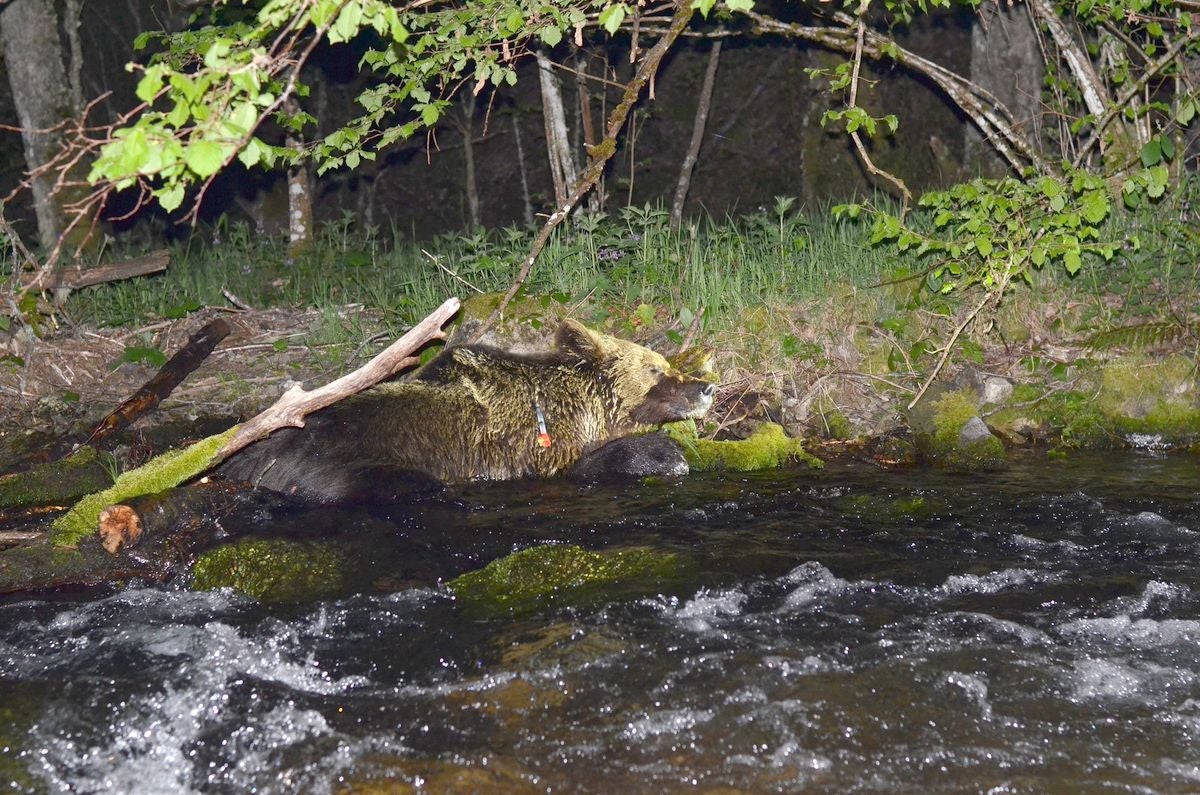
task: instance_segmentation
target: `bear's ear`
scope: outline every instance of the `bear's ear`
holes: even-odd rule
[[[556,345],[562,351],[574,354],[585,360],[595,360],[601,358],[603,346],[603,340],[601,336],[577,321],[572,319],[566,319],[559,328],[556,335]]]

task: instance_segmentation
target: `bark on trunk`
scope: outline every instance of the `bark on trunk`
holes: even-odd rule
[[[703,141],[720,55],[722,43],[719,38],[712,43],[707,67],[701,89],[690,142],[681,168],[672,205],[671,216],[671,228],[678,229],[681,223],[683,209],[690,185],[691,178]]]
[[[1012,112],[1012,128],[1025,136],[1033,149],[1042,150],[1041,137],[1042,121],[1040,100],[1045,67],[1036,30],[1026,5],[1011,6],[984,4],[980,8],[972,30],[972,44],[970,74],[972,82],[997,97]],[[966,161],[971,172],[978,170],[995,177],[1005,174],[1008,167],[975,127],[967,127],[966,132]]]
[[[560,207],[566,199],[569,190],[577,181],[577,171],[571,151],[560,84],[553,71],[553,66],[547,57],[539,50],[537,60],[548,155],[555,193],[555,204]]]
[[[289,260],[294,260],[312,247],[314,217],[312,195],[313,188],[307,160],[301,160],[288,169],[288,222],[289,244],[288,252]],[[297,152],[303,152],[305,142],[299,133],[290,133],[286,139],[287,147]],[[293,97],[287,101],[286,111],[291,114],[299,113],[300,107]]]
[[[32,173],[51,162],[61,150],[64,140],[61,124],[79,113],[72,101],[69,76],[63,57],[63,51],[54,4],[45,0],[11,0],[0,14],[0,49],[3,55],[22,133],[27,170]],[[33,178],[31,186],[40,244],[45,253],[53,252],[63,237],[63,254],[72,258],[86,245],[90,231],[90,223],[80,222],[71,227],[71,218],[65,207],[87,194],[86,186],[65,184],[79,181],[87,166],[80,164],[72,173],[64,175],[46,171]]]

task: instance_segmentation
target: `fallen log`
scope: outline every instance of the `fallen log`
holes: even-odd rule
[[[161,249],[140,257],[113,264],[85,268],[75,267],[58,270],[50,270],[42,269],[22,275],[21,286],[24,291],[36,290],[75,289],[102,283],[121,280],[166,271],[169,261],[169,250]]]
[[[85,445],[63,459],[39,465],[29,470],[0,476],[0,511],[38,505],[67,504],[112,484],[114,467],[111,456]]]
[[[210,355],[215,348],[231,331],[229,323],[223,319],[217,319],[207,324],[189,338],[188,342],[167,361],[151,379],[107,416],[93,430],[84,444],[94,446],[127,427],[142,416],[155,408],[192,372]]]

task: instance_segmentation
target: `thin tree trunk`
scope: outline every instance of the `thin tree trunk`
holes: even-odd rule
[[[584,151],[590,151],[596,143],[596,135],[594,130],[591,103],[591,96],[586,79],[589,75],[587,58],[581,54],[576,60],[576,70],[575,74],[580,118],[579,127],[582,133],[584,147]],[[598,190],[589,193],[587,197],[587,204],[589,212],[600,212],[602,190]]]
[[[86,188],[76,174],[60,174],[43,167],[52,162],[62,148],[64,136],[60,125],[77,115],[80,109],[73,106],[71,92],[72,81],[67,74],[54,4],[45,0],[11,0],[0,13],[0,43],[22,132],[27,171],[38,175],[30,179],[40,243],[46,256],[57,250],[73,258],[87,244],[91,229],[88,223],[71,217],[66,207],[86,195]],[[75,170],[86,174],[87,165],[80,163]]]
[[[476,168],[473,147],[473,123],[476,104],[475,95],[469,92],[464,92],[465,96],[462,107],[463,123],[462,127],[465,176],[465,185],[470,227],[473,230],[481,226],[480,209],[480,199],[477,184]]]
[[[314,208],[312,194],[313,188],[308,162],[302,159],[288,169],[288,233],[289,237],[288,256],[289,261],[293,261],[311,248],[313,243]],[[289,133],[286,138],[286,147],[301,154],[305,145],[300,133]],[[300,106],[292,96],[285,104],[286,111],[290,114],[300,113]]]
[[[681,168],[672,206],[670,223],[673,229],[678,229],[681,223],[683,210],[690,185],[691,178],[703,141],[719,60],[722,43],[722,39],[715,39],[711,46],[707,67],[701,89],[690,142]]]
[[[518,118],[518,114],[512,114],[511,120],[516,148],[522,193],[524,218],[527,225],[532,225],[534,221],[534,215],[528,181],[528,174],[523,149]]]
[[[547,150],[555,192],[555,204],[560,205],[567,200],[569,187],[576,183],[577,173],[571,151],[560,84],[553,70],[552,64],[541,50],[536,55],[537,60],[547,144]]]

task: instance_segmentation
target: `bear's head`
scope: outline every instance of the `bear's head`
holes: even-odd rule
[[[657,426],[669,422],[704,416],[712,404],[716,386],[710,381],[678,370],[662,355],[638,344],[595,332],[573,320],[566,320],[558,330],[557,345],[561,351],[579,359],[580,366],[593,367],[611,389],[618,422]]]

